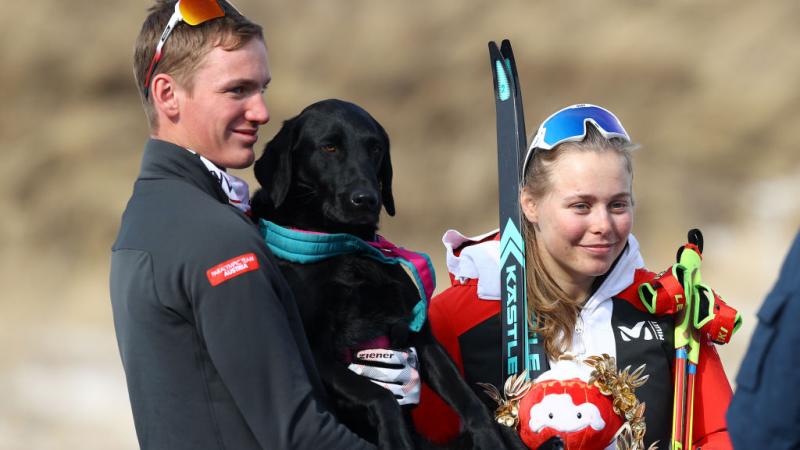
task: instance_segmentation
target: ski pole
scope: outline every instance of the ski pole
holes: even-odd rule
[[[661,273],[653,281],[644,283],[638,287],[639,297],[646,310],[657,315],[676,314],[675,335],[675,360],[672,435],[672,449],[690,449],[693,438],[693,421],[695,402],[696,377],[699,360],[701,336],[716,344],[725,344],[739,328],[742,322],[740,313],[725,303],[719,295],[702,282],[700,267],[702,258],[703,238],[699,230],[694,229],[689,232],[688,243],[680,248],[677,258],[678,262],[667,271]]]
[[[695,400],[694,395],[697,368],[699,360],[701,329],[715,318],[715,298],[712,290],[702,283],[699,267],[693,278],[692,307],[692,327],[690,331],[690,336],[688,360],[687,389],[687,404],[684,427],[685,433],[684,441],[687,447],[691,447],[693,440],[693,420]],[[700,235],[698,249],[702,250],[702,235]],[[699,265],[700,253],[696,256]]]
[[[694,387],[697,365],[699,358],[699,341],[696,330],[693,326],[693,309],[700,307],[697,298],[696,283],[700,283],[700,272],[702,245],[702,235],[698,229],[692,229],[688,234],[689,244],[685,245],[679,249],[677,269],[683,285],[686,298],[685,307],[675,326],[675,344],[676,353],[674,381],[674,391],[672,445],[672,450],[682,450],[691,446],[692,423],[694,404]]]
[[[686,404],[686,386],[687,354],[689,343],[689,311],[691,303],[687,301],[682,318],[675,326],[675,331],[674,335],[675,343],[675,363],[673,383],[674,391],[673,397],[672,442],[671,448],[674,450],[683,450],[683,445]],[[683,270],[684,287],[688,285],[692,282],[687,281],[691,276]]]

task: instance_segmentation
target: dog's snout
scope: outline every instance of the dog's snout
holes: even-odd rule
[[[357,190],[352,193],[350,200],[353,205],[358,208],[373,208],[377,207],[378,203],[378,196],[374,193],[362,190]]]

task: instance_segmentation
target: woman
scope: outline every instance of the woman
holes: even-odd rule
[[[573,105],[554,114],[542,123],[529,149],[524,166],[524,185],[520,195],[526,251],[528,310],[536,313],[537,331],[551,367],[559,364],[558,357],[568,352],[579,358],[606,353],[617,358],[619,367],[645,365],[650,380],[636,391],[638,399],[646,403],[647,445],[657,440],[662,449],[670,442],[673,392],[671,366],[675,353],[672,347],[673,317],[649,315],[618,296],[645,272],[637,241],[631,233],[633,221],[632,168],[630,152],[634,146],[619,120],[611,112],[593,105]],[[500,289],[497,272],[499,248],[495,232],[469,239],[451,230],[443,238],[453,285],[432,300],[429,316],[434,332],[462,370],[470,385],[481,391],[474,383],[486,381],[500,388]],[[703,344],[698,369],[694,426],[695,446],[705,449],[731,449],[723,416],[731,397],[731,390],[714,346]],[[458,420],[436,395],[425,389],[415,415],[416,426],[433,441],[444,442],[458,434]],[[479,392],[491,410],[496,406],[483,392]]]

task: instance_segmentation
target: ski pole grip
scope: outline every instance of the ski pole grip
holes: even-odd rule
[[[697,246],[698,250],[702,255],[704,242],[702,234],[700,230],[696,228],[694,228],[688,231],[688,242]]]

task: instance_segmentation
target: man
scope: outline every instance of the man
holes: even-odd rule
[[[796,326],[800,314],[800,232],[796,237],[782,268],[777,283],[766,298],[757,315],[759,321],[737,376],[737,388],[727,414],[728,428],[735,449],[754,449],[787,450],[800,448],[800,395],[796,389],[800,381],[800,351],[800,327]]]
[[[336,421],[326,408],[324,391],[307,344],[294,300],[262,238],[245,213],[248,199],[246,184],[225,172],[225,168],[246,168],[252,164],[258,128],[270,119],[262,94],[271,78],[262,29],[222,0],[158,1],[151,9],[137,40],[134,61],[135,76],[152,132],[146,145],[139,175],[112,252],[110,288],[116,332],[127,381],[139,443],[143,449],[207,449],[372,448]]]

